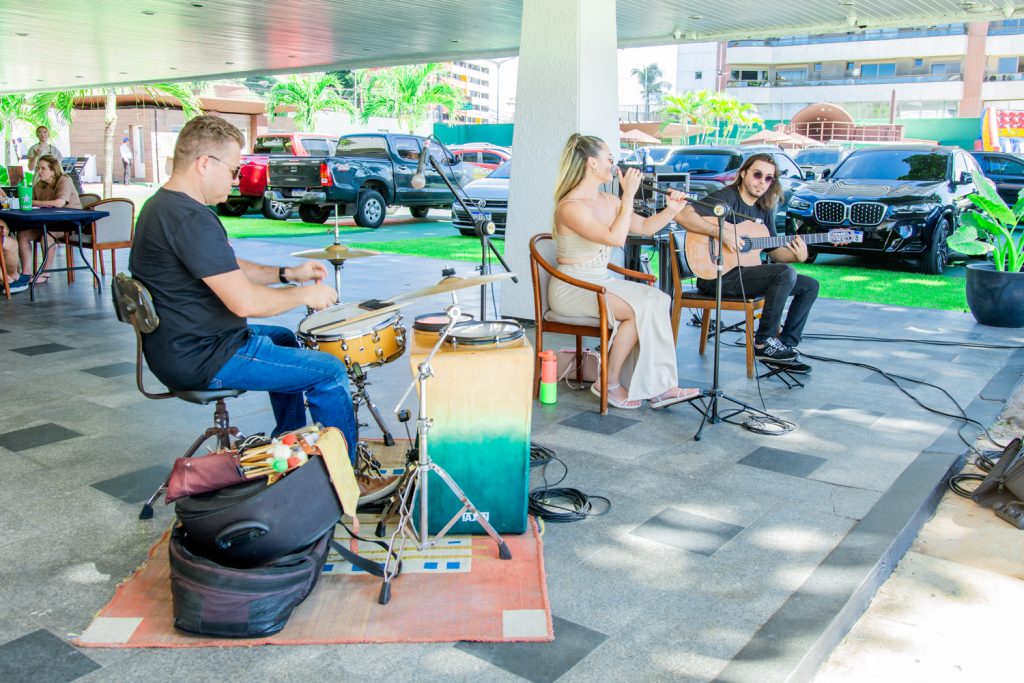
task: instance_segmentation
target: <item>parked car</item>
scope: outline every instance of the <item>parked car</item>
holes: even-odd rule
[[[978,163],[985,176],[992,180],[996,187],[999,194],[1011,208],[1016,203],[1019,193],[1024,186],[1024,158],[1010,153],[981,151],[971,153]]]
[[[338,140],[337,136],[308,133],[261,135],[254,140],[253,153],[241,156],[238,185],[232,188],[227,201],[216,206],[219,214],[226,216],[241,216],[251,210],[260,210],[265,217],[270,219],[285,220],[290,216],[292,210],[289,204],[273,200],[265,200],[264,195],[267,183],[267,166],[271,156],[294,157],[316,156],[325,157],[332,154]]]
[[[831,171],[849,154],[849,150],[838,147],[812,147],[797,151],[793,157],[794,161],[798,164],[806,179],[821,178],[825,170]]]
[[[510,159],[512,155],[510,149],[485,143],[456,145],[448,148],[455,156],[473,167],[475,176],[480,173],[479,177],[485,177],[491,172]],[[484,172],[475,170],[481,168]]]
[[[506,227],[510,180],[512,161],[507,161],[485,178],[471,182],[465,188],[467,197],[477,209],[488,215],[495,224],[495,235],[504,235]],[[465,212],[457,201],[452,203],[452,223],[463,235],[474,236],[474,219]]]
[[[690,178],[689,185],[690,191],[701,197],[734,182],[738,170],[746,158],[756,153],[770,153],[778,166],[779,178],[783,191],[783,199],[776,216],[776,229],[782,233],[787,225],[785,208],[794,191],[804,183],[803,175],[796,163],[787,153],[775,146],[746,145],[725,146],[689,146],[683,147],[663,146],[647,148],[650,158],[654,163],[654,171],[659,175],[688,173]],[[634,165],[625,161],[624,166]]]
[[[819,253],[856,254],[915,259],[922,273],[938,274],[943,272],[950,255],[945,240],[960,223],[961,214],[971,206],[967,196],[975,191],[974,175],[981,172],[974,158],[961,149],[954,147],[901,145],[862,149],[852,152],[826,179],[804,185],[789,201],[788,215],[795,233],[822,233],[838,227],[863,231],[863,242],[849,245],[826,245],[809,247],[812,255]]]
[[[267,199],[297,206],[301,218],[306,222],[324,223],[337,206],[341,215],[353,215],[358,226],[376,228],[383,223],[388,205],[407,206],[414,217],[425,217],[430,208],[447,208],[454,198],[441,176],[429,162],[424,168],[425,184],[423,188],[413,188],[411,182],[416,171],[424,138],[412,135],[383,133],[345,135],[340,137],[334,155],[324,158],[269,159]],[[467,164],[458,159],[441,143],[432,140],[428,151],[452,182],[469,183],[472,174]]]

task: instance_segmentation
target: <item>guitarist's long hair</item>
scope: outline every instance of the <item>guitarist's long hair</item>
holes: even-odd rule
[[[769,211],[773,211],[783,195],[783,189],[778,174],[778,166],[771,155],[767,153],[758,153],[752,155],[745,160],[738,171],[735,179],[729,187],[734,187],[739,191],[742,186],[744,177],[754,163],[759,161],[773,165],[775,179],[769,188],[754,202],[759,208]]]
[[[588,159],[599,157],[601,153],[601,147],[605,145],[603,140],[595,136],[590,136],[574,133],[567,142],[561,154],[554,197],[556,211],[558,203],[584,178]],[[553,220],[552,229],[554,233],[555,228]]]

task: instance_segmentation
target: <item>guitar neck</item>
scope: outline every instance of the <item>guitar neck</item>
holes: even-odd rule
[[[789,243],[796,235],[780,235],[775,237],[755,238],[748,238],[749,248],[759,250],[770,250],[788,245]],[[813,234],[802,234],[798,236],[807,244],[814,244],[826,242],[830,242],[831,237],[830,233],[815,233]]]

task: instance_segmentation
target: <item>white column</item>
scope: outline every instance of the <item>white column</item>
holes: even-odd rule
[[[553,198],[561,149],[571,134],[577,132],[601,137],[615,154],[619,147],[615,0],[524,0],[516,98],[513,170],[510,191],[509,220],[506,227],[505,257],[520,283],[505,282],[502,286],[502,315],[533,320],[533,297],[529,266],[529,239],[536,233],[550,231],[552,226]]]

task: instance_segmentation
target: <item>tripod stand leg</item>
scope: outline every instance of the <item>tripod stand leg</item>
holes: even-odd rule
[[[462,503],[462,508],[457,512],[443,529],[436,535],[435,540],[443,537],[451,527],[461,516],[464,511],[468,511],[472,513],[476,521],[498,546],[499,558],[503,560],[511,559],[511,553],[503,539],[494,529],[489,522],[479,511],[445,470],[433,464],[430,466]]]
[[[356,373],[350,371],[350,381],[355,385],[356,389],[352,396],[354,406],[357,414],[356,419],[358,424],[358,409],[361,404],[365,403],[375,421],[382,433],[385,446],[393,446],[395,442],[393,437],[376,405],[372,400],[366,388],[366,376],[360,372]]]

